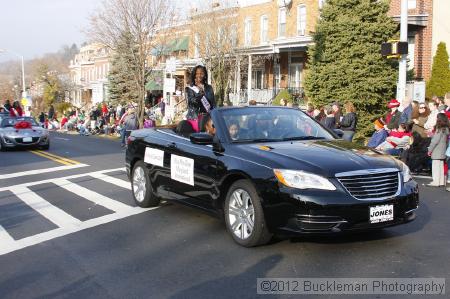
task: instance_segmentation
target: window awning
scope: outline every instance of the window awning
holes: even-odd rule
[[[186,36],[184,37],[178,38],[171,41],[165,45],[158,45],[154,48],[152,49],[151,53],[153,56],[166,55],[172,52],[181,51],[187,51],[189,46],[189,38],[190,37]]]

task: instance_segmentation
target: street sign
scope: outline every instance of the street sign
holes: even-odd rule
[[[415,100],[421,103],[424,102],[425,102],[425,97],[426,85],[424,81],[417,81],[415,82],[414,83],[413,96],[413,100]]]
[[[175,92],[175,90],[176,80],[173,78],[165,78],[164,81],[164,90],[171,93]]]

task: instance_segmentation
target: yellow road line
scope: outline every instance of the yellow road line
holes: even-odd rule
[[[40,150],[35,150],[38,152],[45,155],[61,160],[65,161],[69,163],[76,164],[80,164],[80,162],[76,161],[60,156],[53,154],[49,152]]]
[[[37,155],[51,160],[58,163],[65,165],[70,166],[74,165],[79,164],[78,162],[66,159],[62,157],[54,156],[44,152],[35,150],[31,150],[28,152],[30,152]],[[72,162],[69,162],[70,161]]]

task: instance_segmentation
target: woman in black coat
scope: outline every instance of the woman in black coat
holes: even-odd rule
[[[193,127],[194,130],[198,132],[200,127],[202,127],[201,123],[202,115],[210,112],[216,105],[214,96],[214,92],[212,86],[207,83],[208,79],[207,71],[205,67],[200,65],[193,68],[191,75],[191,81],[190,85],[186,87],[185,92],[187,101],[188,111],[186,117]]]
[[[355,112],[356,110],[354,106],[351,102],[346,102],[344,106],[346,113],[343,117],[340,123],[340,128],[343,132],[344,133],[343,138],[344,140],[349,141],[351,142],[356,131],[357,121],[357,116]]]

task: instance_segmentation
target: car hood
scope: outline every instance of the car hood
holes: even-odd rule
[[[339,140],[326,141],[322,140],[316,140],[314,141],[304,141],[278,142],[238,145],[239,149],[246,159],[274,168],[301,170],[318,174],[328,177],[334,177],[336,173],[367,169],[392,168],[399,168],[397,162],[392,157],[384,155],[366,147],[357,144]]]

